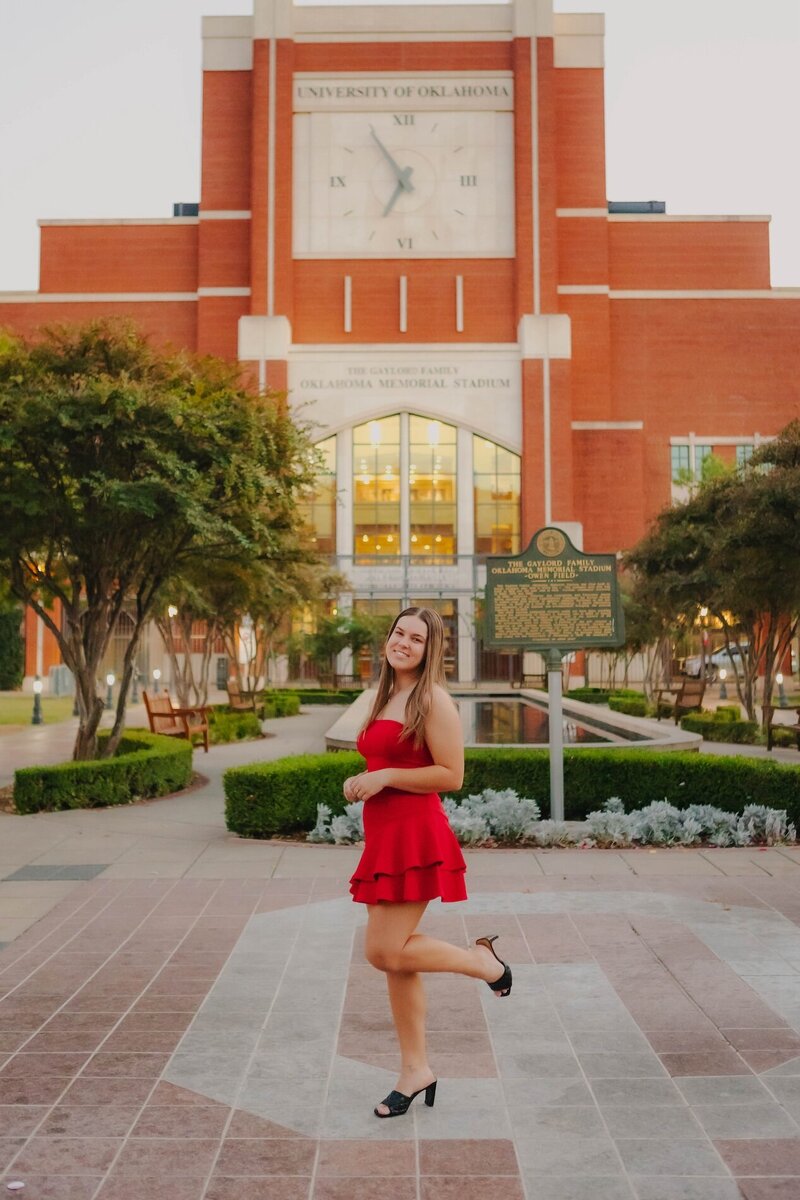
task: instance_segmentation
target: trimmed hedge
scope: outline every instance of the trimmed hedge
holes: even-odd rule
[[[361,690],[345,690],[337,691],[318,689],[279,689],[281,690],[263,692],[263,700],[267,704],[276,699],[284,700],[290,697],[297,697],[298,705],[349,705],[361,694]]]
[[[684,715],[680,721],[681,728],[687,731],[700,734],[706,741],[741,744],[753,744],[757,741],[759,726],[757,722],[753,721],[736,719],[734,713],[728,711],[720,720],[714,712],[701,712]]]
[[[215,706],[209,715],[209,739],[212,744],[223,744],[262,736],[261,723],[256,713],[231,710],[228,706]]]
[[[604,689],[604,688],[588,686],[589,687],[580,687],[568,690],[564,693],[564,698],[573,699],[592,704],[609,704],[611,697],[624,698],[643,699],[643,693],[635,689],[625,688]]]
[[[800,775],[796,768],[760,759],[703,756],[693,753],[660,753],[648,750],[566,751],[564,761],[566,818],[580,821],[614,795],[620,797],[628,808],[641,808],[655,800],[666,799],[681,809],[691,804],[711,804],[736,813],[752,802],[786,810],[790,821],[800,824]],[[227,828],[245,837],[267,837],[314,827],[317,803],[326,803],[335,814],[343,811],[345,803],[341,790],[344,778],[363,770],[363,758],[353,751],[334,754],[299,756],[227,770],[224,776]],[[485,788],[513,788],[518,794],[538,801],[544,818],[549,816],[549,756],[547,750],[467,749],[464,787],[454,798],[482,792]]]
[[[284,693],[277,692],[273,693],[265,693],[263,699],[263,709],[264,717],[268,719],[296,715],[300,712],[301,700],[297,694],[288,692]]]
[[[130,803],[141,798],[164,795],[185,788],[192,778],[192,746],[188,741],[149,733],[143,730],[129,730],[122,736],[116,756],[108,759],[64,763],[46,767],[21,768],[15,772],[14,803],[19,813],[100,807]]]
[[[639,717],[646,717],[648,714],[648,705],[646,699],[641,695],[635,697],[629,696],[623,696],[614,694],[609,697],[608,704],[609,708],[613,711],[632,716]]]

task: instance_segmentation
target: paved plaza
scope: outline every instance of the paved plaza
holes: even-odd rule
[[[433,1110],[417,1101],[405,1118],[378,1122],[371,1107],[393,1087],[397,1059],[383,979],[363,958],[364,913],[346,894],[358,848],[238,840],[223,828],[221,772],[232,763],[315,748],[334,714],[318,709],[270,726],[279,736],[247,746],[219,747],[195,760],[208,782],[181,796],[123,809],[0,818],[0,1098],[0,1150],[3,1182],[23,1181],[25,1200],[116,1200],[162,1194],[173,1200],[373,1200],[470,1200],[492,1196],[523,1200],[798,1200],[800,1184],[800,849],[468,851],[470,902],[429,906],[425,930],[465,944],[481,934],[499,932],[516,977],[510,999],[496,999],[482,983],[451,976],[428,977],[430,1054],[441,1081]]]

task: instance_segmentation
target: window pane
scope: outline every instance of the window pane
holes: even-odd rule
[[[354,548],[357,559],[400,556],[400,418],[395,415],[353,427]]]
[[[409,483],[410,551],[413,556],[452,557],[457,551],[456,471],[456,454],[457,432],[455,427],[433,419],[412,415],[409,418]]]
[[[475,550],[477,554],[513,554],[519,552],[520,530],[520,457],[512,452],[476,435],[473,439],[474,469],[473,485],[475,520]]]
[[[683,446],[671,446],[671,477],[673,483],[685,483],[690,468],[689,455],[689,445]]]
[[[336,436],[332,436],[314,446],[317,453],[319,465],[313,490],[301,507],[304,521],[309,528],[312,542],[320,553],[333,555],[336,550]]]
[[[751,444],[747,444],[745,445],[736,445],[736,462],[737,466],[741,466],[749,462],[752,456],[755,447]]]

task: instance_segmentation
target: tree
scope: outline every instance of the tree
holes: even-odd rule
[[[306,434],[293,424],[274,395],[259,396],[240,384],[234,365],[181,353],[158,353],[132,324],[101,320],[79,328],[53,327],[36,344],[12,337],[0,338],[0,499],[5,517],[0,532],[0,564],[6,569],[14,594],[34,608],[56,638],[63,658],[75,676],[79,721],[74,758],[93,758],[103,702],[97,691],[97,673],[125,605],[134,622],[125,653],[115,723],[103,753],[112,755],[122,733],[126,698],[141,632],[169,581],[193,563],[237,561],[247,552],[280,559],[284,542],[294,536],[298,495],[311,485],[312,460]],[[61,621],[54,618],[53,603],[60,603]]]
[[[686,502],[663,511],[626,560],[636,576],[635,595],[668,622],[689,619],[703,607],[718,620],[728,648],[735,644],[741,652],[745,675],[734,677],[740,700],[751,718],[755,716],[756,684],[759,674],[763,675],[763,703],[770,704],[775,673],[796,630],[800,601],[800,422],[793,422],[779,437],[755,454],[747,471],[707,480]]]
[[[24,611],[16,597],[12,595],[7,580],[0,578],[0,690],[14,690],[20,687],[23,677],[24,661],[23,640],[21,628],[24,617]]]

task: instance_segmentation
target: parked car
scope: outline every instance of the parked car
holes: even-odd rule
[[[741,649],[735,644],[729,648],[723,647],[706,656],[705,669],[705,675],[707,682],[712,683],[716,682],[719,676],[719,670],[724,667],[730,676],[732,671],[741,677],[744,673]],[[699,677],[701,670],[702,660],[700,655],[687,657],[684,661],[683,672],[687,677]],[[742,649],[747,650],[746,644]]]

